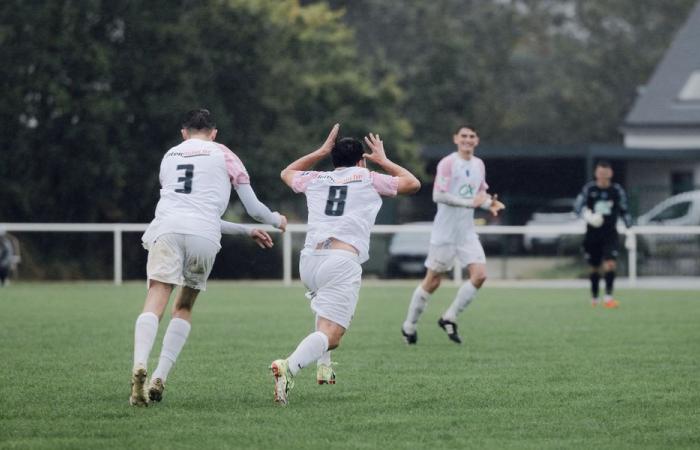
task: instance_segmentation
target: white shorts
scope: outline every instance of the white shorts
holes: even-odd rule
[[[455,259],[459,261],[461,267],[463,268],[475,263],[484,264],[486,263],[485,253],[477,235],[473,234],[468,236],[465,242],[460,245],[430,245],[429,251],[425,263],[425,267],[438,273],[447,272],[453,268]]]
[[[165,283],[189,287],[201,291],[206,290],[206,282],[211,272],[219,246],[210,240],[194,235],[170,233],[159,236],[150,247],[148,254],[147,267],[147,274],[148,280],[155,280]]]
[[[301,279],[309,291],[307,295],[311,300],[311,309],[319,316],[334,322],[347,329],[353,317],[359,296],[362,270],[358,256],[346,250],[328,249],[320,250],[306,250],[302,251],[299,270]]]

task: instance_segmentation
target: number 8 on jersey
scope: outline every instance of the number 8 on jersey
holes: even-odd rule
[[[344,211],[345,206],[345,202],[347,195],[348,188],[345,184],[344,186],[329,186],[329,193],[328,198],[326,203],[325,214],[329,216],[342,216]]]

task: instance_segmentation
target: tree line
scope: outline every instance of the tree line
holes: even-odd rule
[[[205,105],[217,119],[220,140],[241,156],[263,201],[283,203],[288,195],[278,178],[279,170],[297,156],[321,142],[332,122],[342,122],[344,135],[360,136],[370,131],[380,132],[398,161],[421,172],[420,145],[448,141],[453,126],[464,119],[477,124],[483,138],[498,143],[582,143],[619,141],[618,127],[636,95],[693,5],[695,0],[412,0],[340,0],[318,1],[284,0],[111,0],[6,0],[0,4],[0,84],[3,90],[0,114],[0,222],[150,222],[158,195],[158,165],[163,152],[179,141],[179,118],[185,110]]]

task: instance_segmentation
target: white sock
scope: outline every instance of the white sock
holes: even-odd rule
[[[315,361],[317,361],[327,352],[329,343],[328,338],[324,333],[317,331],[312,333],[302,340],[294,352],[288,358],[289,369],[293,376],[294,376],[303,368]]]
[[[161,378],[164,383],[168,375],[187,339],[192,325],[186,320],[178,318],[173,318],[170,322],[163,339],[163,344],[158,365],[151,378]]]
[[[154,344],[158,329],[159,321],[158,316],[150,311],[139,315],[136,321],[134,336],[134,369],[138,366],[142,366],[146,368],[151,350]]]
[[[331,364],[331,350],[326,350],[328,351],[324,352],[317,362],[317,366],[319,365],[323,365],[330,366]],[[315,317],[315,331],[319,331],[318,328],[318,322],[319,318],[317,314]]]
[[[331,364],[331,352],[332,351],[328,350],[323,353],[323,355],[317,360],[317,365],[323,365],[330,366]]]
[[[424,290],[421,284],[419,284],[413,293],[411,301],[408,310],[407,316],[403,326],[404,331],[410,334],[415,332],[417,323],[426,306],[431,294]]]
[[[454,300],[450,306],[443,315],[443,319],[454,322],[459,314],[469,305],[475,296],[477,289],[472,283],[471,281],[467,281],[460,287]]]

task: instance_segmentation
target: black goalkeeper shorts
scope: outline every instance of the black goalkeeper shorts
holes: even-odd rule
[[[586,259],[590,266],[597,267],[601,265],[602,261],[609,260],[616,260],[619,253],[618,250],[618,234],[616,231],[611,233],[587,233],[584,239],[583,246]]]

